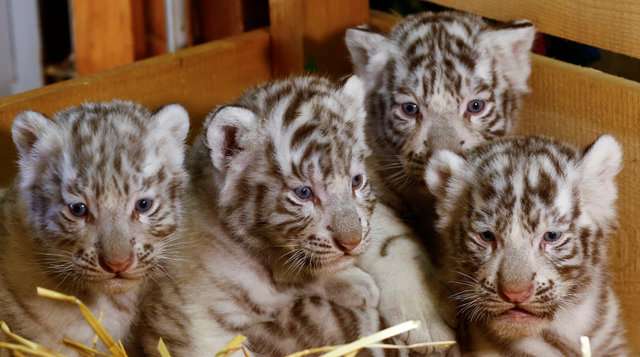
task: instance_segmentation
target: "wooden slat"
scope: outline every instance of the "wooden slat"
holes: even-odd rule
[[[621,301],[629,339],[635,351],[640,351],[640,260],[640,222],[637,218],[640,214],[640,187],[637,180],[640,175],[640,125],[638,121],[640,110],[640,84],[593,70],[534,55],[532,75],[530,81],[532,92],[526,99],[519,123],[519,133],[547,135],[579,145],[586,145],[602,133],[610,133],[616,136],[624,146],[624,168],[618,178],[619,194],[618,204],[620,229],[612,241],[610,255],[615,289]],[[384,31],[388,31],[399,18],[372,12],[372,25]]]
[[[79,74],[88,74],[130,63],[136,59],[136,45],[136,34],[140,34],[140,30],[135,27],[144,26],[143,23],[134,19],[137,8],[134,4],[136,0],[90,1],[84,0],[72,0],[72,7],[73,31],[76,67]]]
[[[334,75],[343,75],[351,72],[351,64],[344,40],[345,29],[351,27],[367,23],[369,18],[369,0],[305,0],[304,46],[305,54],[305,61],[307,68],[317,70],[321,73],[328,73]]]
[[[351,69],[348,52],[344,43],[344,32],[346,28],[366,23],[369,16],[369,0],[269,0],[270,14],[270,27],[273,43],[272,54],[274,69],[274,76],[282,76],[294,73],[300,73],[305,69],[338,76],[349,73]]]
[[[196,132],[203,117],[216,105],[234,98],[247,88],[269,79],[271,71],[269,53],[269,34],[267,30],[261,29],[226,39],[190,48],[176,53],[156,57],[94,75],[52,85],[18,95],[0,99],[0,162],[3,168],[0,172],[0,185],[7,184],[15,173],[15,154],[10,134],[11,123],[16,114],[24,110],[35,110],[50,115],[61,109],[88,101],[102,101],[117,98],[137,101],[151,108],[155,108],[170,103],[178,103],[184,105],[189,111],[192,117],[192,133]]]
[[[193,6],[194,10],[193,14],[197,19],[199,26],[199,36],[201,40],[206,41],[214,40],[244,32],[244,17],[243,0],[229,0],[221,1],[201,0],[199,1],[194,1]]]
[[[167,53],[167,48],[166,25],[165,19],[164,0],[143,0],[145,30],[145,45],[148,56],[152,56]]]
[[[586,44],[635,57],[640,59],[640,2],[631,0],[617,1],[585,0],[524,0],[520,1],[506,0],[428,0],[431,2],[448,7],[475,13],[482,16],[503,21],[524,18],[531,20],[537,27],[539,31]]]
[[[274,76],[285,76],[291,73],[299,73],[303,71],[304,61],[304,48],[303,44],[304,26],[304,7],[303,0],[269,0],[270,24],[270,31],[272,38],[272,54],[273,72]]]

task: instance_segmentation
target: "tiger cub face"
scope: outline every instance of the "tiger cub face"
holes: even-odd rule
[[[441,240],[448,245],[448,267],[451,272],[451,284],[461,317],[466,321],[481,324],[491,335],[508,340],[538,334],[552,323],[560,313],[588,300],[587,295],[606,296],[608,284],[605,271],[607,263],[607,237],[615,225],[616,217],[615,203],[617,194],[614,178],[621,168],[622,151],[620,145],[610,136],[604,135],[582,151],[548,139],[539,137],[505,139],[480,146],[461,156],[449,151],[437,152],[430,161],[424,177],[432,193],[437,197],[438,229]],[[568,323],[571,328],[586,328],[580,322],[597,312],[595,306],[593,312],[585,311]]]
[[[15,120],[11,134],[19,152],[19,193],[26,210],[26,221],[35,244],[38,263],[45,272],[65,287],[94,290],[114,293],[122,292],[139,283],[148,273],[157,269],[180,222],[181,206],[181,191],[186,179],[186,172],[183,168],[184,142],[189,126],[188,114],[181,106],[169,105],[153,115],[143,107],[129,102],[114,101],[107,103],[86,104],[58,113],[51,120],[36,112],[23,112]]]
[[[235,104],[220,108],[210,115],[205,125],[204,143],[209,149],[210,160],[213,165],[210,175],[219,189],[216,200],[222,220],[235,237],[269,261],[273,266],[282,268],[291,276],[301,276],[339,269],[352,262],[354,257],[364,250],[369,240],[369,218],[372,212],[374,200],[365,171],[364,161],[369,152],[364,139],[364,89],[359,78],[353,76],[341,87],[324,78],[302,77],[270,83],[248,92]]]
[[[368,94],[367,108],[369,117],[370,139],[376,142],[374,149],[384,178],[390,186],[412,188],[411,183],[422,182],[422,173],[430,152],[439,149],[462,150],[503,135],[512,129],[522,95],[528,90],[527,81],[530,71],[529,53],[536,31],[530,22],[520,21],[495,27],[476,15],[453,12],[431,13],[427,12],[408,17],[394,27],[387,36],[360,29],[347,30],[346,42],[351,54],[355,72],[364,79]]]

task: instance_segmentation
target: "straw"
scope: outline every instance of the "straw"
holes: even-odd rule
[[[589,337],[585,336],[581,336],[580,339],[581,353],[582,357],[591,357],[592,355],[591,350]]]
[[[38,287],[36,292],[39,296],[59,301],[69,302],[77,305],[81,313],[87,322],[114,357],[127,357],[126,352],[120,343],[117,343],[110,335],[94,315],[88,307],[77,298],[73,296],[66,295],[50,290],[44,288]]]
[[[425,347],[440,348],[446,348],[454,345],[456,341],[446,341],[421,343],[405,346],[401,346],[379,343],[379,342],[417,328],[421,325],[419,321],[407,321],[362,338],[351,343],[337,346],[327,346],[308,349],[291,354],[286,357],[301,357],[315,354],[324,353],[319,357],[355,357],[359,351],[365,348],[398,349],[412,349]],[[36,288],[39,296],[59,301],[68,302],[77,305],[81,313],[96,335],[92,347],[65,337],[62,342],[66,345],[75,350],[82,356],[89,357],[128,357],[121,341],[115,341],[101,323],[103,316],[102,311],[97,319],[89,308],[76,297],[63,294],[43,288]],[[10,349],[16,357],[27,355],[47,357],[64,357],[64,355],[51,351],[38,344],[13,333],[5,323],[0,321],[0,330],[17,343],[0,342],[0,348]],[[246,336],[238,335],[231,340],[224,348],[215,354],[216,357],[229,357],[234,353],[240,351],[244,357],[251,356],[244,344],[247,340]],[[172,357],[164,341],[160,339],[157,347],[161,357]],[[584,357],[591,357],[588,338],[582,336],[581,341]],[[108,348],[109,353],[101,352],[96,349],[96,337]]]

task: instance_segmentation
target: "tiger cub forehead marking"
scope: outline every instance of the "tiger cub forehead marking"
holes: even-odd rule
[[[153,115],[147,109],[135,103],[122,101],[114,101],[103,103],[88,103],[56,114],[51,130],[42,130],[32,151],[38,153],[38,157],[48,159],[39,161],[33,159],[25,153],[21,156],[22,176],[21,185],[24,187],[43,184],[49,181],[65,183],[74,194],[86,194],[89,190],[98,198],[106,192],[110,192],[112,196],[116,193],[126,196],[133,190],[146,190],[152,184],[182,171],[183,153],[179,150],[166,150],[166,145],[182,146],[179,138],[186,134],[189,125],[182,120],[178,124],[155,122],[149,119]],[[173,130],[177,138],[174,143],[164,132]],[[133,183],[138,183],[138,187],[130,187]],[[34,112],[27,115],[40,115]],[[175,109],[167,107],[168,111]]]
[[[522,139],[504,143],[500,143],[474,151],[467,158],[469,163],[474,168],[474,175],[479,185],[473,189],[471,197],[474,210],[472,218],[480,220],[490,220],[484,223],[495,225],[499,230],[507,229],[509,225],[507,219],[516,218],[526,232],[534,233],[545,220],[553,220],[558,224],[570,224],[580,213],[579,205],[578,176],[576,164],[579,155],[575,150],[562,144],[551,145],[543,139]]]
[[[341,88],[329,80],[321,77],[303,77],[291,80],[272,83],[259,88],[251,95],[240,100],[238,104],[253,111],[261,121],[259,130],[265,135],[263,144],[268,156],[275,160],[283,174],[300,176],[307,174],[306,167],[300,166],[313,160],[320,169],[323,179],[334,174],[348,175],[352,162],[363,160],[367,150],[362,133],[362,126],[364,111],[361,105],[357,105],[358,98],[336,95]]]

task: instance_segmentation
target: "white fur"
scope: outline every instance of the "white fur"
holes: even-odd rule
[[[256,137],[250,133],[257,127],[257,119],[254,113],[247,109],[234,106],[226,106],[219,109],[211,119],[211,124],[207,126],[206,138],[206,142],[211,151],[211,160],[218,171],[226,171],[226,161],[224,156],[225,148],[229,143],[225,142],[225,127],[232,127],[237,130],[235,140],[241,147],[255,143],[254,138]]]
[[[615,184],[615,177],[622,168],[622,149],[619,143],[610,135],[603,135],[594,142],[584,155],[580,163],[578,168],[581,178],[580,188],[594,219],[598,220],[609,219],[615,214],[615,210],[611,209],[617,197],[617,188]]]
[[[395,46],[383,35],[365,30],[359,29],[348,29],[345,36],[345,40],[353,61],[355,74],[363,79],[366,85],[373,85],[374,80],[386,64],[390,57],[390,53],[396,53]]]
[[[441,283],[427,259],[428,255],[421,243],[408,226],[399,220],[391,209],[378,202],[372,217],[372,241],[370,246],[358,259],[358,266],[368,273],[372,275],[378,286],[387,288],[381,289],[379,310],[382,317],[390,326],[410,320],[418,320],[422,325],[417,329],[401,336],[401,343],[410,344],[432,341],[454,340],[455,336],[451,325],[453,321],[452,309],[443,298]],[[380,256],[382,245],[388,237],[397,237],[387,246],[387,256]]]

